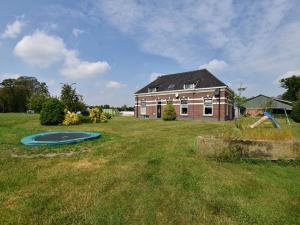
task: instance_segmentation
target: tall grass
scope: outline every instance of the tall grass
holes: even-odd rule
[[[278,120],[282,128],[274,128],[271,122],[267,121],[259,126],[253,129],[249,127],[252,123],[256,122],[259,118],[241,118],[233,121],[227,126],[224,126],[220,131],[217,136],[225,138],[238,139],[264,140],[290,141],[295,140],[295,127],[298,126],[294,124],[290,125],[286,124],[285,120],[283,119]]]

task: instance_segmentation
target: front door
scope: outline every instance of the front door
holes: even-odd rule
[[[157,104],[157,118],[161,118],[161,101],[158,101]]]

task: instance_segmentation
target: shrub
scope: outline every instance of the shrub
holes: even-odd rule
[[[74,113],[72,113],[68,111],[65,115],[65,118],[63,122],[63,125],[75,125],[80,123],[80,116],[76,113],[72,112]]]
[[[107,112],[103,112],[102,115],[105,115],[107,119],[111,119],[112,117],[112,115],[111,114]]]
[[[44,95],[41,95],[33,94],[29,99],[27,106],[28,109],[33,110],[35,111],[33,112],[39,113],[42,109],[43,104],[47,99],[48,97]]]
[[[79,115],[80,119],[80,122],[83,123],[91,123],[92,121],[89,116],[81,115]]]
[[[300,121],[300,100],[298,100],[298,101],[294,103],[293,108],[291,115],[291,116],[294,121],[299,123]]]
[[[56,98],[50,98],[46,100],[42,107],[42,109],[40,115],[40,121],[42,125],[55,125],[60,124],[63,122],[64,118],[64,106],[62,102],[61,102]]]
[[[172,104],[173,103],[167,103],[167,104],[164,109],[163,114],[163,120],[168,121],[177,119],[176,118],[176,112]]]
[[[99,122],[100,120],[101,113],[99,108],[97,107],[90,109],[90,113],[89,116],[91,120],[95,123]]]
[[[108,118],[102,113],[100,117],[100,122],[107,122],[108,120]]]

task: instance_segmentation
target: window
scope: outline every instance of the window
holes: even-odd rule
[[[141,115],[146,115],[146,103],[147,102],[143,101],[141,103]]]
[[[148,92],[150,93],[151,92],[156,92],[157,90],[156,86],[155,88],[148,88]]]
[[[184,89],[194,89],[195,88],[195,84],[185,84],[184,87]]]
[[[180,115],[188,115],[188,100],[181,100],[180,109]]]
[[[204,115],[211,116],[212,116],[213,112],[212,103],[212,99],[204,99]]]
[[[168,90],[173,90],[175,86],[175,84],[171,84],[168,86]]]

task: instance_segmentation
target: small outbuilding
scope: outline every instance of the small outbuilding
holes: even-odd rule
[[[292,102],[276,98],[270,97],[260,94],[260,95],[247,99],[246,103],[244,104],[243,105],[242,109],[244,114],[247,114],[253,116],[257,116],[263,114],[264,111],[268,110],[272,110],[273,115],[274,114],[286,114],[284,113],[290,114],[292,110]]]

